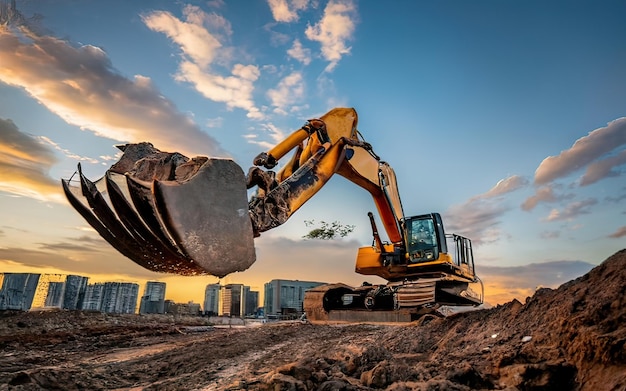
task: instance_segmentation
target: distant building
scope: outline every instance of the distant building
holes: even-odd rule
[[[39,282],[38,290],[44,289],[46,293],[43,305],[46,307],[54,307],[72,310],[82,309],[84,298],[88,283],[88,277],[84,277],[75,275],[43,275]],[[58,278],[63,277],[65,281],[51,281],[51,277]]]
[[[303,313],[303,304],[304,294],[306,290],[325,284],[321,282],[317,282],[290,280],[284,280],[276,279],[265,284],[264,289],[264,309],[265,315],[298,315]]]
[[[39,280],[41,274],[21,273],[3,273],[2,286],[0,289],[0,310],[21,310],[26,311],[31,308]]]
[[[221,290],[222,306],[222,315],[227,316],[242,317],[243,305],[242,299],[243,289],[243,284],[228,284],[223,286]]]
[[[94,284],[90,284],[86,287],[86,291],[84,297],[82,308],[83,310],[94,311],[102,311],[102,300],[103,302],[105,283],[96,283]]]
[[[72,310],[81,309],[82,307],[86,289],[88,284],[88,277],[86,277],[75,275],[67,275],[65,283],[64,292],[62,304],[62,308]]]
[[[135,313],[138,297],[139,285],[135,283],[107,282],[105,284],[101,311],[108,313],[128,313],[130,314]]]
[[[243,286],[243,316],[251,316],[256,315],[259,305],[259,292],[251,290],[249,286]]]
[[[203,306],[205,315],[214,316],[220,314],[220,294],[221,286],[218,282],[218,284],[208,284],[205,289],[204,304]]]
[[[65,291],[65,282],[48,282],[48,290],[45,301],[45,307],[53,307],[62,308],[63,304],[63,299]]]
[[[165,300],[166,282],[160,282],[148,281],[146,284],[143,296],[141,298],[139,314],[161,314],[165,313]]]
[[[167,314],[178,315],[187,315],[196,316],[200,315],[201,311],[201,307],[199,303],[195,303],[191,301],[187,303],[176,303],[170,300],[165,300],[165,311]]]

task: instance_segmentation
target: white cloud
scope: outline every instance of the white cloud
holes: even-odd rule
[[[614,177],[622,175],[624,173],[613,170],[617,167],[626,164],[626,149],[615,156],[613,156],[594,162],[589,165],[580,182],[580,186],[586,186],[608,177]],[[626,132],[626,127],[623,131]]]
[[[504,235],[499,227],[502,215],[510,209],[493,200],[484,200],[477,198],[473,198],[463,204],[450,207],[445,213],[444,220],[446,223],[446,231],[450,233],[454,233],[469,237],[471,238],[474,245],[479,245],[496,242]]]
[[[287,52],[288,55],[293,58],[305,65],[309,65],[311,61],[311,53],[310,49],[303,47],[300,41],[297,39],[295,39],[292,46]]]
[[[268,4],[272,13],[273,18],[277,22],[287,22],[285,23],[293,22],[298,20],[298,12],[306,9],[308,5],[309,1],[307,0],[267,0]]]
[[[287,114],[287,106],[292,105],[301,100],[304,96],[304,90],[305,92],[303,77],[300,72],[293,72],[281,80],[277,86],[277,88],[268,90],[267,95],[271,102],[271,105],[275,108],[273,112],[280,114]]]
[[[54,152],[41,138],[34,137],[20,131],[11,120],[0,119],[0,191],[45,201],[53,201],[60,202],[64,201],[61,190],[60,182],[48,176],[48,168],[57,162]]]
[[[504,205],[503,195],[513,192],[527,185],[529,180],[517,175],[514,175],[501,180],[487,192],[472,197],[463,204],[450,207],[445,213],[446,228],[448,232],[452,232],[470,237],[474,244],[478,245],[495,242],[506,236],[499,227],[501,218],[511,208]]]
[[[50,145],[56,150],[60,152],[67,157],[79,161],[92,163],[97,164],[101,162],[97,159],[93,158],[76,154],[62,147],[47,137],[43,136],[39,136],[41,141]],[[103,160],[112,160],[114,159],[106,156],[99,156]],[[122,155],[119,153],[118,157]]]
[[[626,118],[620,118],[611,122],[605,127],[596,129],[585,136],[577,140],[572,147],[562,152],[556,156],[551,156],[544,159],[535,172],[535,183],[540,185],[546,184],[559,178],[564,177],[584,167],[614,150],[626,145]],[[602,177],[598,175],[594,177],[594,182],[602,178]],[[618,160],[615,164],[623,164],[623,160]],[[611,174],[609,169],[604,175]]]
[[[330,0],[325,9],[324,14],[321,20],[313,26],[309,25],[305,31],[306,37],[310,40],[319,42],[321,45],[321,52],[324,59],[330,62],[326,68],[326,72],[331,72],[335,67],[344,55],[349,54],[351,48],[345,43],[353,38],[356,24],[356,5],[350,0]]]
[[[156,11],[144,16],[142,18],[147,27],[154,31],[163,33],[175,43],[179,45],[185,57],[202,67],[206,67],[213,62],[218,50],[222,45],[217,38],[208,31],[203,25],[207,19],[207,14],[201,11],[198,7],[186,6],[183,12],[187,19],[186,23],[180,20],[167,11]]]
[[[621,226],[623,227],[618,228],[615,232],[609,235],[610,238],[617,238],[626,237],[626,226]]]
[[[272,141],[258,140],[258,134],[248,134],[244,136],[248,141],[248,143],[252,144],[257,145],[266,150],[273,148],[274,146],[285,138],[285,133],[273,124],[271,123],[261,124],[263,131],[267,133]]]
[[[23,28],[19,37],[7,29],[0,30],[0,81],[10,85],[23,88],[36,100],[69,123],[91,131],[98,135],[123,142],[138,142],[148,140],[161,149],[177,150],[190,155],[201,153],[215,156],[226,155],[216,140],[201,131],[197,125],[186,115],[178,111],[174,104],[163,96],[147,77],[138,75],[131,80],[120,75],[113,67],[106,53],[99,48],[88,45],[75,47],[65,41],[50,36],[42,37]],[[170,129],[178,129],[175,133]]]
[[[583,214],[589,214],[590,212],[589,207],[597,204],[597,200],[593,198],[589,198],[582,201],[573,202],[569,204],[561,211],[557,209],[552,209],[548,216],[545,219],[545,221],[571,221],[576,217]]]
[[[477,197],[484,198],[490,198],[500,196],[512,192],[521,188],[528,185],[529,181],[527,179],[517,175],[513,175],[497,182],[497,184],[487,192]]]
[[[199,92],[207,98],[214,101],[225,103],[229,109],[238,108],[246,110],[248,118],[261,119],[265,117],[260,109],[255,106],[253,99],[254,83],[260,76],[260,69],[254,65],[235,64],[231,67],[229,75],[224,76],[216,72],[212,67],[216,63],[228,63],[232,49],[224,47],[220,39],[224,40],[233,33],[229,22],[219,15],[206,13],[196,6],[187,6],[182,10],[186,20],[182,21],[166,11],[156,11],[142,17],[145,23],[151,30],[163,33],[181,48],[182,53],[176,80],[189,83]]]
[[[559,195],[555,194],[554,189],[561,186],[555,185],[548,185],[538,188],[535,193],[535,194],[529,197],[522,203],[521,208],[525,211],[529,211],[533,209],[540,203],[552,203],[572,198],[574,194],[561,194]]]
[[[558,200],[554,193],[554,192],[551,186],[545,186],[538,189],[534,195],[526,199],[521,206],[524,211],[529,211],[535,208],[539,203],[544,202],[555,202]]]

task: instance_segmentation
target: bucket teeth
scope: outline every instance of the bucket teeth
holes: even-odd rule
[[[138,213],[154,235],[158,237],[160,241],[166,245],[174,252],[182,254],[184,258],[188,256],[177,245],[173,240],[163,225],[155,204],[152,192],[152,183],[140,181],[126,174],[126,184],[133,204]]]
[[[247,269],[255,260],[252,226],[248,212],[248,205],[244,173],[233,160],[201,158],[178,158],[184,166],[174,168],[181,177],[174,180],[144,180],[150,175],[147,171],[135,172],[135,168],[153,167],[157,170],[164,170],[154,157],[157,152],[160,159],[165,153],[151,148],[147,161],[141,158],[141,144],[130,144],[124,147],[123,165],[134,169],[123,174],[116,164],[100,180],[93,182],[84,176],[79,163],[80,191],[67,180],[62,180],[63,189],[70,203],[97,232],[119,252],[141,266],[151,271],[185,275],[211,274],[222,277],[233,272]],[[173,159],[168,159],[165,169],[169,170]]]
[[[164,242],[152,232],[152,231],[143,221],[124,195],[118,184],[112,178],[114,174],[109,172],[106,176],[107,191],[112,204],[117,214],[124,225],[131,233],[133,237],[143,240],[147,247],[151,249],[161,256],[164,266],[175,267],[182,264],[189,263],[188,259],[168,242]]]

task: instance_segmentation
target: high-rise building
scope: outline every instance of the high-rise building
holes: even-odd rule
[[[66,278],[63,299],[62,304],[62,308],[72,310],[81,309],[82,307],[86,289],[88,284],[88,277],[86,277],[75,275],[68,275]]]
[[[53,307],[62,308],[63,304],[63,300],[65,289],[65,282],[48,282],[48,289],[45,301],[45,307]]]
[[[107,282],[104,285],[101,311],[108,313],[135,313],[138,297],[139,285],[135,283]]]
[[[243,305],[242,301],[243,285],[241,284],[228,284],[223,286],[221,290],[222,312],[223,316],[234,316],[238,317],[242,316],[242,309]]]
[[[303,304],[304,294],[306,290],[325,284],[326,283],[317,282],[290,280],[285,280],[275,279],[265,284],[264,289],[264,311],[266,315],[276,315],[299,314],[303,313]]]
[[[220,314],[220,294],[221,286],[218,282],[218,284],[208,284],[205,289],[205,294],[203,308],[206,315],[212,316]]]
[[[4,273],[0,290],[0,310],[22,310],[26,311],[30,309],[33,301],[39,280],[41,274],[21,273]]]
[[[165,300],[166,282],[158,282],[150,281],[146,283],[143,296],[141,298],[139,314],[150,314],[152,313],[161,314],[165,313]]]
[[[104,291],[105,283],[96,283],[94,284],[89,284],[86,289],[82,306],[82,310],[95,311],[102,311],[102,303],[104,295]]]
[[[243,286],[243,315],[246,316],[256,315],[258,307],[259,299],[259,291],[252,291],[249,286]]]

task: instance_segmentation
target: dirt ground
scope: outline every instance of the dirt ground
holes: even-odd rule
[[[458,314],[445,318],[426,316],[415,322],[403,325],[315,325],[304,323],[269,323],[258,327],[222,328],[208,326],[202,318],[175,318],[163,316],[114,315],[73,311],[0,313],[0,390],[361,390],[626,390],[626,250],[622,250],[585,275],[554,290],[541,289],[523,303],[515,301],[490,309]]]

